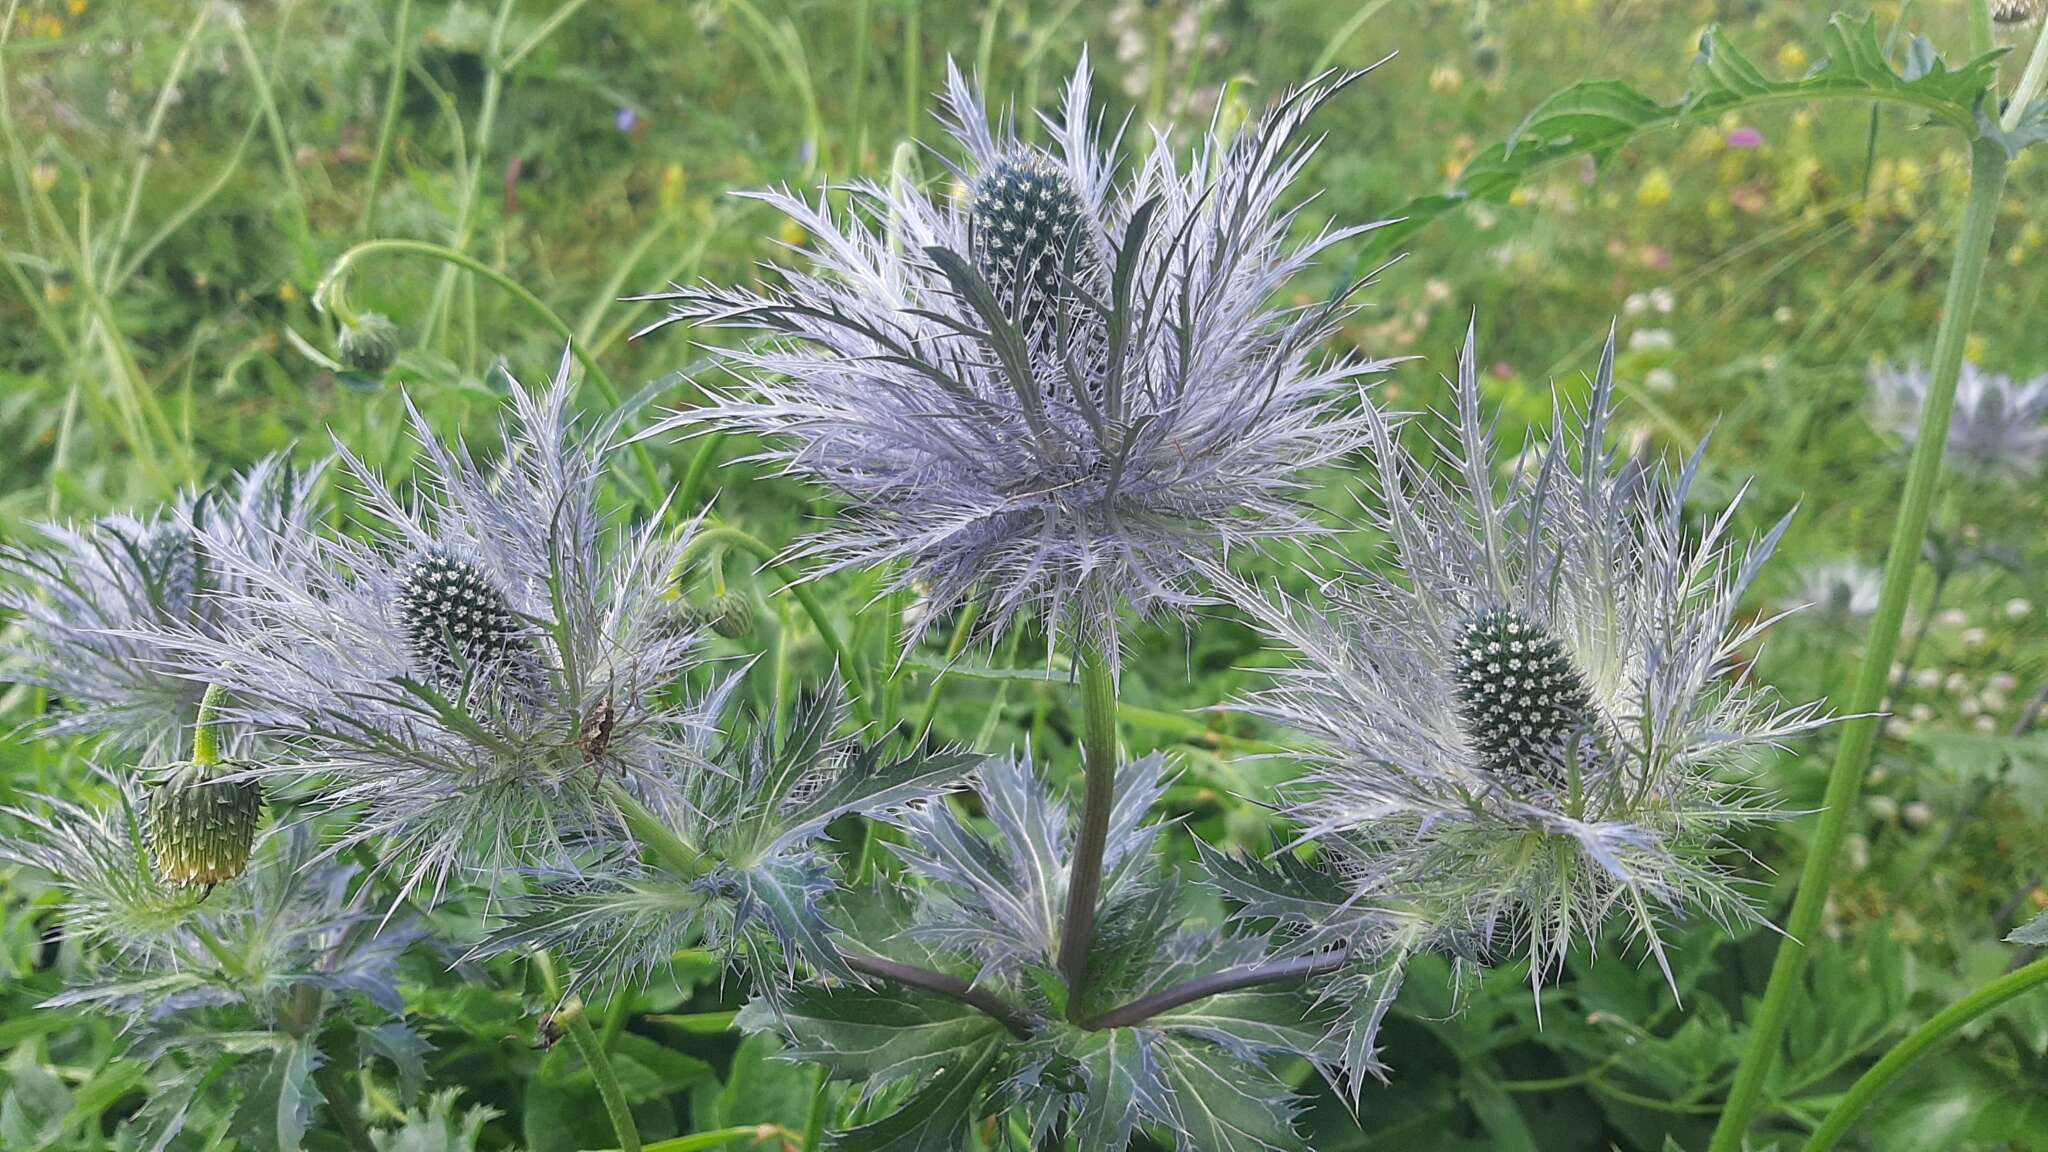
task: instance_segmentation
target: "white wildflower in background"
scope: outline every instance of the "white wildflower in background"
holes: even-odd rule
[[[1882,576],[1878,570],[1853,559],[1844,559],[1814,563],[1803,568],[1800,573],[1802,603],[1794,607],[1803,609],[1822,621],[1839,624],[1868,617],[1876,611],[1880,596]]]
[[[180,500],[152,517],[112,515],[86,525],[40,525],[38,543],[0,549],[0,608],[16,620],[20,638],[0,640],[7,677],[48,689],[56,699],[45,729],[55,734],[90,733],[118,747],[168,758],[186,742],[204,687],[164,667],[148,633],[172,627],[219,639],[239,627],[241,576],[209,555],[207,536],[232,541],[236,548],[264,555],[277,541],[304,534],[319,512],[312,494],[325,468],[296,469],[282,456],[267,457],[216,489]]]
[[[2021,382],[2009,376],[1987,372],[1966,360],[1962,363],[1947,438],[1946,459],[1959,470],[1981,478],[2024,481],[2039,475],[2048,456],[2048,374]],[[1928,373],[1918,364],[1897,366],[1874,362],[1869,373],[1874,421],[1910,446],[1916,442],[1929,381]]]
[[[1459,365],[1454,429],[1443,439],[1447,476],[1424,468],[1399,445],[1388,422],[1374,413],[1375,526],[1389,542],[1391,570],[1359,567],[1324,585],[1321,609],[1238,583],[1235,596],[1268,634],[1299,656],[1248,702],[1259,714],[1313,741],[1308,781],[1288,799],[1305,838],[1321,840],[1359,905],[1385,904],[1436,923],[1444,946],[1482,958],[1518,945],[1526,950],[1537,985],[1557,974],[1568,950],[1618,913],[1668,975],[1660,934],[1667,916],[1696,911],[1725,922],[1757,919],[1723,853],[1732,830],[1771,815],[1748,775],[1771,747],[1824,723],[1815,705],[1784,709],[1745,677],[1741,653],[1771,621],[1741,619],[1737,606],[1790,519],[1749,545],[1733,540],[1733,507],[1691,532],[1683,511],[1701,457],[1674,474],[1631,462],[1618,467],[1607,445],[1614,388],[1611,339],[1583,413],[1560,412],[1533,464],[1500,481],[1469,338]]]
[[[766,458],[839,494],[849,507],[795,555],[823,558],[823,570],[893,565],[899,585],[930,582],[928,626],[970,597],[985,597],[984,630],[995,631],[1024,609],[1043,609],[1057,628],[1112,631],[1121,602],[1143,611],[1191,604],[1194,558],[1236,544],[1315,531],[1300,503],[1309,469],[1344,457],[1365,435],[1361,381],[1384,365],[1318,351],[1348,313],[1355,282],[1309,303],[1274,298],[1325,250],[1365,228],[1322,229],[1297,242],[1297,210],[1280,203],[1314,146],[1296,141],[1306,119],[1353,78],[1331,77],[1290,93],[1227,144],[1211,134],[1181,168],[1163,140],[1138,171],[1119,179],[1116,139],[1104,141],[1085,62],[1068,85],[1063,116],[1049,119],[1050,149],[1023,143],[1007,121],[991,125],[979,94],[954,70],[947,101],[969,194],[958,204],[903,186],[852,185],[844,214],[782,192],[763,195],[815,237],[811,267],[759,292],[705,287],[674,292],[671,321],[768,330],[774,340],[725,355],[747,390],[715,393],[707,406],[677,413],[657,429],[739,427],[767,437]]]

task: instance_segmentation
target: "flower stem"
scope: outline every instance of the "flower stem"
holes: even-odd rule
[[[1095,1030],[1134,1026],[1173,1009],[1219,994],[1305,979],[1334,970],[1345,963],[1349,951],[1342,948],[1279,962],[1227,968],[1137,999],[1088,1021],[1085,1027]]]
[[[1806,959],[1806,944],[1817,932],[1836,855],[1847,832],[1877,732],[1877,711],[1897,644],[1941,466],[1965,344],[1981,292],[1994,222],[2010,162],[2002,144],[1980,139],[1973,144],[1970,189],[1936,339],[1930,383],[1899,510],[1889,544],[1878,610],[1871,623],[1861,665],[1844,710],[1849,715],[1827,784],[1822,814],[1802,871],[1797,893],[1747,1046],[1708,1152],[1736,1152],[1760,1103],[1767,1076],[1778,1055],[1793,996],[1799,990]]]
[[[1971,1021],[2048,980],[2048,957],[2044,957],[1982,986],[1930,1019],[1882,1057],[1840,1098],[1805,1145],[1804,1152],[1826,1152],[1909,1065]]]
[[[702,852],[689,845],[656,814],[614,782],[609,788],[610,798],[630,831],[643,846],[660,858],[685,879],[696,879],[710,870],[710,863]]]
[[[1099,639],[1084,641],[1077,664],[1082,701],[1082,747],[1085,787],[1080,833],[1070,871],[1064,923],[1058,965],[1068,992],[1067,1017],[1076,1023],[1081,1020],[1106,841],[1114,802],[1117,743],[1116,671],[1112,655]]]
[[[218,765],[220,758],[219,727],[221,723],[218,713],[225,700],[225,691],[218,685],[209,685],[204,692],[196,716],[193,739],[192,761],[203,766]]]
[[[842,952],[841,956],[849,968],[861,974],[919,989],[967,1004],[998,1020],[1019,1039],[1029,1039],[1034,1031],[1032,1019],[1025,1012],[988,989],[951,975],[869,954],[857,952]]]
[[[358,1093],[351,1092],[347,1080],[339,1063],[329,1059],[313,1071],[313,1079],[327,1105],[329,1114],[344,1136],[350,1148],[356,1152],[376,1152],[376,1146],[363,1120],[357,1100]]]
[[[592,1074],[618,1140],[620,1152],[641,1152],[641,1143],[636,1123],[612,1065],[588,1020],[581,1001],[573,1000],[556,1013],[557,1023],[567,1017],[566,1036],[575,1048],[579,1057]]]

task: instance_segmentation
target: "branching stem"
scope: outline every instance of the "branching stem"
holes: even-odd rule
[[[991,991],[955,976],[865,953],[841,952],[848,967],[861,974],[915,988],[967,1004],[997,1020],[1019,1039],[1029,1039],[1035,1030],[1031,1017],[1021,1009]]]
[[[1348,950],[1338,949],[1284,961],[1228,968],[1143,997],[1111,1010],[1087,1022],[1086,1027],[1095,1030],[1133,1026],[1177,1008],[1223,993],[1301,980],[1332,971],[1342,966],[1348,958]]]

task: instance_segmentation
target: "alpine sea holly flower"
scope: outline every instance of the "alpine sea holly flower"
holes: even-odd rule
[[[541,391],[514,385],[502,459],[482,464],[461,444],[443,441],[415,411],[424,476],[403,496],[345,448],[340,453],[373,540],[302,533],[253,547],[210,529],[202,534],[210,553],[237,582],[241,627],[220,637],[192,628],[168,630],[154,641],[181,675],[224,689],[229,720],[274,738],[286,751],[245,769],[250,778],[311,790],[320,801],[358,813],[342,844],[377,840],[387,848],[385,866],[404,869],[404,890],[435,896],[452,880],[482,879],[494,887],[521,868],[559,861],[621,830],[612,790],[641,794],[702,763],[697,750],[716,719],[680,682],[698,663],[698,633],[677,623],[665,593],[690,537],[655,520],[630,531],[614,524],[599,500],[619,416],[582,431],[574,426],[567,358],[551,386]]]
[[[20,638],[0,642],[0,657],[9,658],[12,678],[50,690],[59,705],[47,722],[48,732],[97,734],[119,747],[170,756],[184,744],[205,686],[163,668],[147,634],[170,626],[217,638],[238,627],[240,579],[209,557],[204,536],[209,532],[260,553],[274,541],[303,533],[319,514],[313,492],[325,468],[295,469],[285,457],[268,457],[216,489],[180,500],[155,516],[110,515],[89,525],[43,524],[44,547],[0,547],[0,607],[13,615]]]
[[[1376,909],[1431,928],[1402,945],[1433,943],[1476,958],[1521,944],[1539,985],[1617,912],[1669,976],[1659,931],[1665,915],[1698,911],[1727,923],[1757,918],[1723,852],[1731,830],[1772,815],[1747,773],[1768,749],[1826,722],[1815,705],[1784,708],[1743,676],[1741,654],[1773,620],[1740,618],[1737,607],[1790,520],[1747,545],[1732,538],[1733,506],[1693,533],[1683,512],[1701,457],[1674,474],[1632,461],[1618,466],[1606,443],[1614,393],[1611,337],[1583,412],[1562,403],[1548,436],[1506,480],[1498,479],[1469,336],[1458,366],[1457,408],[1440,475],[1409,456],[1386,418],[1371,412],[1376,470],[1372,524],[1388,541],[1389,570],[1361,566],[1323,584],[1320,608],[1222,576],[1245,611],[1299,658],[1248,702],[1260,714],[1310,740],[1307,780],[1288,799],[1304,838],[1322,841],[1332,878],[1349,888],[1344,917]],[[1244,885],[1244,898],[1285,885]]]
[[[2048,456],[2048,373],[2021,383],[2009,376],[1982,371],[1969,360],[1962,361],[1947,438],[1946,458],[1958,469],[1981,478],[2023,481],[2039,475]],[[1918,363],[1899,367],[1874,362],[1869,375],[1875,421],[1910,445],[1916,443],[1930,378]]]
[[[927,1147],[961,1147],[980,1117],[998,1116],[1004,1143],[1037,1148],[1058,1131],[1091,1148],[1122,1149],[1141,1128],[1170,1146],[1202,1152],[1300,1147],[1290,1092],[1265,1064],[1274,1056],[1304,1056],[1327,1068],[1328,1011],[1294,985],[1317,965],[1269,966],[1267,939],[1187,926],[1185,893],[1156,850],[1161,825],[1144,823],[1165,789],[1162,758],[1155,755],[1122,767],[1105,864],[1102,931],[1094,937],[1087,1005],[1069,1014],[1058,972],[1062,909],[1076,836],[1074,822],[1024,759],[1004,758],[986,764],[975,790],[987,823],[968,823],[943,801],[912,805],[891,818],[905,835],[898,852],[920,884],[914,897],[886,888],[853,893],[841,910],[848,934],[861,942],[857,974],[883,976],[888,982],[805,985],[743,1011],[742,1026],[782,1034],[794,1058],[813,1060],[873,1092],[893,1083],[915,1086],[894,1110],[848,1135],[849,1146],[916,1129]]]
[[[1277,302],[1278,293],[1329,248],[1376,226],[1324,229],[1297,243],[1298,209],[1281,203],[1314,147],[1297,139],[1308,117],[1356,77],[1330,75],[1290,93],[1232,140],[1213,127],[1182,167],[1164,137],[1134,172],[1119,174],[1118,137],[1104,141],[1085,60],[1067,87],[1063,115],[1049,119],[1050,148],[1023,142],[1007,119],[991,124],[980,94],[952,69],[946,99],[948,126],[963,155],[954,171],[969,192],[956,203],[904,185],[851,184],[844,213],[781,191],[759,194],[817,239],[808,270],[784,271],[782,284],[751,290],[706,286],[672,292],[669,321],[764,330],[773,339],[723,355],[746,389],[713,393],[707,406],[676,413],[654,430],[742,427],[767,437],[766,458],[839,494],[849,505],[834,525],[794,551],[831,569],[892,565],[898,585],[927,587],[930,606],[915,634],[971,597],[984,599],[983,630],[999,630],[1022,609],[1044,609],[1052,625],[1110,639],[1121,604],[1145,612],[1195,603],[1193,558],[1244,542],[1315,531],[1299,502],[1307,471],[1349,453],[1364,437],[1362,382],[1384,364],[1318,350],[1346,317],[1359,280],[1310,305]]]

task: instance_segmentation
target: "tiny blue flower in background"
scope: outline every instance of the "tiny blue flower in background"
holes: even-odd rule
[[[615,129],[622,133],[633,133],[639,124],[639,117],[637,112],[632,106],[620,106],[617,111],[615,117]]]
[[[1961,366],[1947,438],[1947,460],[1959,470],[1984,479],[2025,480],[2039,475],[2048,456],[2048,373],[2020,383],[2010,376],[1987,372],[1966,359]],[[1874,362],[1869,374],[1874,420],[1909,445],[1916,443],[1930,378],[1918,363],[1897,366]]]

